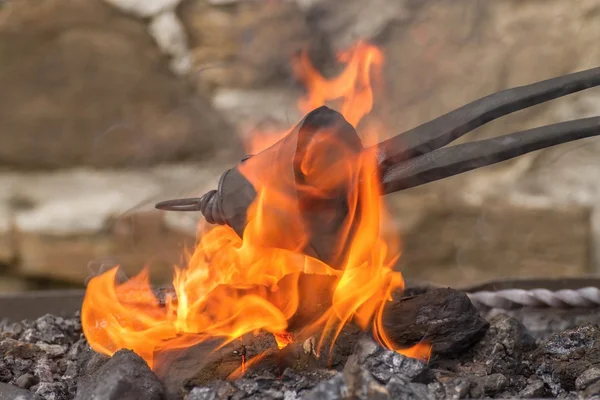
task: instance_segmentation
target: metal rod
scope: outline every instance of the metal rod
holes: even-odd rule
[[[160,202],[155,205],[155,208],[162,210],[169,211],[200,211],[201,198],[183,198],[181,199],[174,199]]]
[[[564,143],[600,135],[600,117],[593,117],[540,127],[490,139],[462,144],[440,149],[434,151],[412,159],[389,168],[381,178],[384,194],[386,194],[414,187],[517,157],[527,153]]]
[[[382,176],[389,168],[393,168],[399,163],[422,155],[442,147],[461,137],[475,129],[493,120],[517,111],[583,90],[600,85],[600,67],[562,76],[523,86],[504,90],[474,101],[446,114],[378,144],[378,157]]]

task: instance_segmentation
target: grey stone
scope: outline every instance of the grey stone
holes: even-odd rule
[[[143,359],[130,350],[120,350],[98,369],[80,381],[75,400],[85,400],[93,398],[97,400],[135,400],[141,397],[147,400],[162,400],[164,396],[164,390],[159,380]]]
[[[0,400],[41,400],[42,398],[27,390],[19,388],[19,387],[4,383],[0,383]]]
[[[4,95],[0,100],[1,131],[11,133],[3,136],[3,145],[0,149],[0,164],[27,169],[59,168],[86,165],[109,168],[154,165],[211,155],[223,148],[219,143],[226,139],[229,149],[236,145],[233,131],[212,108],[206,95],[200,92],[190,93],[188,84],[168,71],[163,55],[149,34],[146,23],[117,12],[100,1],[52,0],[42,3],[29,3],[26,7],[11,6],[0,28],[0,57],[4,62],[0,74]],[[179,1],[106,0],[134,12],[149,15],[159,11],[169,11],[173,7],[154,6],[148,7],[144,4],[175,3]],[[92,71],[87,65],[95,65]]]

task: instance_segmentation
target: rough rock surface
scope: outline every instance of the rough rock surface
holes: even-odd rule
[[[165,59],[148,33],[144,23],[127,16],[99,0],[44,0],[36,1],[11,2],[0,9],[0,57],[3,61],[0,71],[3,95],[0,101],[0,134],[3,142],[0,151],[0,166],[33,169],[88,165],[100,167],[141,166],[185,159],[200,159],[219,150],[218,142],[225,140],[230,149],[235,147],[232,130],[213,109],[204,93],[192,93],[185,82],[176,78],[168,69]]]
[[[14,273],[29,278],[51,278],[81,285],[88,279],[118,264],[122,266],[127,274],[133,274],[148,264],[158,280],[171,280],[171,265],[182,263],[183,245],[193,243],[200,215],[193,213],[166,213],[153,210],[155,202],[178,196],[193,196],[215,187],[220,175],[228,164],[214,162],[209,164],[176,165],[117,172],[81,169],[21,175],[9,172],[0,174],[0,185],[4,189],[0,196],[0,204],[6,204],[5,214],[0,211],[6,225],[5,230],[0,225],[0,264],[13,265]]]
[[[412,199],[404,194],[399,194],[387,200],[397,220],[402,233],[404,251],[397,266],[406,277],[457,286],[457,282],[485,282],[490,280],[517,277],[544,277],[549,270],[560,276],[576,276],[590,273],[590,213],[587,208],[574,206],[562,208],[530,209],[508,204],[487,205],[483,208],[456,203],[442,204],[437,200],[416,196]],[[419,202],[423,208],[420,213],[413,213]],[[555,227],[565,226],[564,234]]]

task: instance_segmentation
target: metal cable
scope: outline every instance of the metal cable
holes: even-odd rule
[[[507,289],[496,291],[482,291],[471,293],[467,293],[473,304],[478,308],[496,308],[508,310],[525,307],[546,308],[589,308],[600,307],[600,289],[596,287],[585,287],[578,289],[565,289],[553,291],[546,289],[534,289],[530,290],[518,289]]]

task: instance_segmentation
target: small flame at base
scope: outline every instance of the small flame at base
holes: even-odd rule
[[[310,238],[296,204],[298,200],[279,190],[281,179],[278,165],[259,167],[250,159],[240,170],[256,189],[256,199],[248,211],[248,223],[241,238],[228,226],[215,226],[202,234],[185,268],[176,268],[173,283],[175,294],[162,306],[153,294],[146,270],[123,284],[115,284],[116,268],[92,279],[87,288],[82,310],[82,326],[89,344],[98,352],[110,355],[123,348],[132,349],[154,367],[154,353],[160,349],[185,348],[209,340],[222,339],[223,346],[249,333],[264,331],[272,333],[280,350],[294,341],[289,329],[289,321],[302,309],[317,310],[309,324],[300,328],[305,332],[321,333],[317,354],[326,335],[332,335],[331,347],[345,325],[352,321],[363,329],[371,329],[379,343],[391,349],[396,348],[385,333],[382,322],[383,311],[393,292],[403,290],[404,282],[401,274],[392,268],[400,253],[394,237],[382,235],[381,223],[386,217],[380,194],[376,154],[369,149],[356,154],[343,148],[333,135],[325,135],[308,148],[300,166],[307,184],[296,188],[297,193],[306,197],[327,196],[328,190],[346,182],[348,212],[339,235],[336,250],[342,258],[341,264],[335,268],[300,251]],[[347,64],[345,71],[333,80],[324,79],[311,65],[305,52],[294,61],[295,68],[308,90],[308,94],[298,105],[305,113],[332,100],[342,100],[341,113],[355,127],[372,108],[373,96],[370,80],[372,69],[380,70],[384,55],[375,47],[361,42],[351,50],[340,55],[340,61]],[[431,346],[422,343],[409,349],[396,349],[403,354],[428,360]],[[323,159],[334,151],[342,155],[333,168]],[[265,355],[248,360],[242,355],[240,373]],[[302,276],[316,277],[315,284],[303,288],[300,282]],[[321,291],[329,296],[324,307],[316,293]],[[374,136],[374,132],[366,132],[367,136]]]

